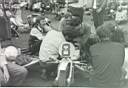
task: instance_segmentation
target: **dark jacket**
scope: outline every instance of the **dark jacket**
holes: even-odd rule
[[[106,87],[113,86],[119,86],[121,82],[121,80],[120,80],[122,76],[122,66],[124,62],[125,52],[124,47],[123,45],[119,43],[109,42],[105,42],[103,43],[98,43],[92,46],[91,45],[90,51],[92,59],[92,63],[94,70],[94,71],[91,77],[91,84],[94,86],[101,86],[103,87],[108,86]]]

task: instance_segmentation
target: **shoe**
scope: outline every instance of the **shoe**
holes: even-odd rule
[[[46,74],[46,69],[43,69],[40,77],[42,78],[40,79],[47,80],[48,80],[48,78]]]

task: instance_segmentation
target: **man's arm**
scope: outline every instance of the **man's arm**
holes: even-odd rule
[[[97,9],[97,13],[99,13],[105,9],[107,2],[107,0],[103,0],[103,2],[99,8]]]
[[[7,61],[4,53],[3,54],[3,50],[0,55],[0,68],[3,70],[5,82],[6,84],[9,80],[10,76],[6,65],[7,65]]]
[[[10,77],[6,64],[3,66],[3,70],[5,82],[6,84],[8,82]]]

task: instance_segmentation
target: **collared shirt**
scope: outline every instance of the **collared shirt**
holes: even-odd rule
[[[59,48],[62,43],[66,41],[62,33],[63,32],[54,31],[56,30],[52,30],[48,32],[43,41],[40,47],[39,56],[40,60],[44,62],[49,60],[49,58],[57,59],[59,55]]]

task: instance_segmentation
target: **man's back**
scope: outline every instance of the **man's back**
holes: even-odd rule
[[[42,61],[46,61],[49,60],[50,56],[51,57],[55,59],[58,57],[59,53],[59,48],[62,43],[65,42],[65,39],[62,33],[63,32],[54,31],[56,30],[52,30],[48,32],[43,41],[40,47],[40,49],[39,56]]]
[[[0,17],[0,41],[3,40],[7,40],[11,38],[11,34],[10,30],[9,23],[5,18],[6,17]]]
[[[124,46],[118,43],[108,42],[104,43],[99,43],[92,46],[91,46],[90,50],[92,57],[92,62],[94,69],[94,73],[92,74],[91,83],[96,86],[114,86],[119,84],[121,78],[122,72],[122,67],[124,60],[125,53],[124,48]]]

